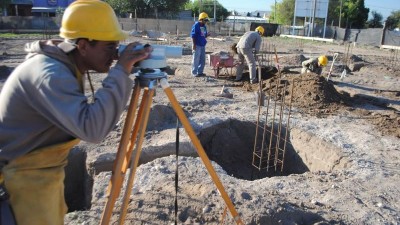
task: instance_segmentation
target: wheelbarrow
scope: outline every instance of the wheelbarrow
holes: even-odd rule
[[[225,69],[225,75],[232,76],[232,70],[236,65],[233,56],[229,54],[225,54],[213,55],[210,54],[209,57],[210,61],[210,65],[212,68],[214,72],[215,77],[218,78],[220,74],[221,70]]]

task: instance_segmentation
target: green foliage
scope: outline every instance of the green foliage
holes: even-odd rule
[[[127,13],[133,13],[136,11],[138,17],[143,18],[153,18],[157,16],[170,17],[176,16],[179,11],[183,10],[185,5],[190,1],[188,0],[137,0],[133,1],[129,0],[104,0],[109,3],[116,13],[119,16],[123,17],[127,15]]]
[[[365,23],[368,19],[369,10],[370,9],[366,8],[365,9],[364,0],[343,0],[342,17],[342,25],[343,23],[347,26],[344,27],[351,28],[364,28]]]
[[[276,10],[273,6],[274,11],[275,9],[276,11],[276,19],[272,17],[274,21],[280,24],[289,25],[291,25],[293,20],[294,14],[295,0],[282,0],[281,2],[276,4]],[[274,13],[271,15],[275,15],[275,11]]]
[[[18,35],[13,33],[0,33],[0,38],[14,38],[18,37]]]
[[[57,7],[56,12],[55,12],[57,16],[58,17],[62,18],[63,14],[64,14],[65,8],[59,7]]]
[[[0,33],[0,38],[6,38],[4,39],[11,38],[22,38],[20,39],[27,38],[33,38],[42,39],[43,37],[43,33],[33,33],[23,34],[7,33]]]
[[[206,12],[210,18],[213,18],[214,12],[214,0],[203,0],[201,10],[200,8],[200,4],[199,0],[195,0],[195,1],[187,3],[185,6],[186,11],[187,10],[191,10],[193,15],[195,14],[199,16],[199,12]],[[216,2],[216,12],[217,20],[220,21],[230,15],[230,12],[225,8],[217,1]]]
[[[7,9],[8,5],[11,4],[12,0],[1,0],[0,3],[0,15],[3,15],[3,11]]]
[[[379,13],[375,11],[371,11],[372,17],[367,23],[368,28],[381,28],[383,27],[382,22],[383,16]]]
[[[343,18],[340,18],[340,2],[344,0],[330,0],[329,3],[328,9],[328,13],[327,24],[337,26],[339,26],[339,21],[340,19],[343,20]]]
[[[387,29],[391,30],[396,28],[400,28],[400,10],[396,10],[398,11],[392,11],[390,16],[387,19],[385,23]]]
[[[105,2],[106,2],[114,9],[115,13],[119,16],[123,16],[127,13],[131,11],[132,7],[131,2],[128,0],[105,0]]]
[[[341,22],[341,27],[356,28],[363,28],[368,20],[369,9],[364,6],[364,0],[330,0],[329,2],[327,24],[339,25],[339,19]],[[280,24],[291,25],[293,20],[294,14],[295,0],[282,0],[274,6],[272,6],[271,20]]]

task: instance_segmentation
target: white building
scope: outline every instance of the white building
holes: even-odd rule
[[[267,18],[256,17],[240,16],[228,16],[225,20],[225,22],[230,23],[244,23],[253,22],[264,23],[269,22]]]

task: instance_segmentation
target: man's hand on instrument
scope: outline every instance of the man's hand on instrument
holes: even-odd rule
[[[136,63],[143,60],[148,58],[153,49],[150,45],[144,45],[144,46],[137,42],[129,43],[126,47],[120,54],[117,64],[121,65],[125,70],[126,72],[130,73],[135,63]]]

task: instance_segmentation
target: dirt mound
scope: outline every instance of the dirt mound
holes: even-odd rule
[[[332,83],[327,81],[325,77],[312,73],[304,74],[299,76],[299,78],[294,80],[294,85],[295,85],[293,93],[294,102],[299,106],[306,107],[310,105],[314,106],[317,105],[323,105],[333,103],[344,103],[345,99],[343,95],[338,92],[337,91]]]
[[[275,79],[269,80],[263,89],[267,95],[271,96],[274,99],[280,99],[283,93],[285,94],[285,101],[289,102],[292,97],[292,106],[296,107],[306,112],[313,113],[328,113],[337,112],[338,108],[342,108],[350,103],[350,97],[345,93],[339,93],[335,88],[332,82],[328,82],[325,77],[312,73],[298,75],[294,78],[282,79],[277,87],[276,83],[280,82]],[[295,87],[292,89],[292,84]]]
[[[304,55],[300,54],[298,55],[290,55],[284,56],[279,58],[279,63],[282,65],[293,65],[301,67],[301,63],[306,60],[306,57]]]
[[[371,123],[375,125],[382,134],[387,135],[392,135],[396,137],[400,138],[400,118],[398,114],[394,112],[390,114],[386,115],[382,115],[378,114],[371,119]]]

